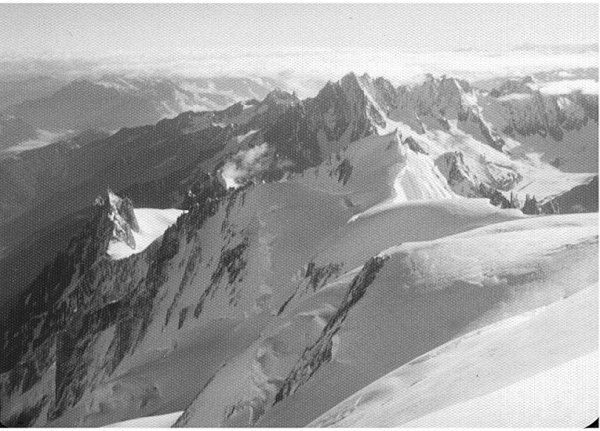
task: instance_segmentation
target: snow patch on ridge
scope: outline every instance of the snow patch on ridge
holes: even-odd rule
[[[166,229],[175,223],[178,217],[186,211],[175,209],[166,209],[140,208],[134,210],[140,228],[139,232],[132,231],[136,246],[134,250],[123,242],[112,239],[106,252],[112,260],[119,260],[144,251],[150,244],[163,235]]]
[[[236,138],[237,142],[239,143],[243,142],[246,138],[258,132],[258,130],[250,130],[250,131],[242,135],[237,135]],[[248,106],[245,105],[245,108],[250,107],[252,107],[252,105]]]
[[[162,415],[143,417],[120,422],[105,426],[103,428],[170,428],[176,421],[183,412],[179,411]]]

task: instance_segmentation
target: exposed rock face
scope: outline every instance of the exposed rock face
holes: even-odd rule
[[[455,193],[467,197],[481,197],[488,198],[493,205],[503,208],[518,208],[518,202],[514,199],[510,200],[506,198],[497,190],[481,181],[473,174],[465,163],[463,155],[461,151],[456,151],[443,154],[435,161],[436,165],[442,174],[446,177],[448,184]],[[521,180],[516,177],[515,183]]]
[[[415,139],[410,136],[408,136],[402,143],[408,146],[412,151],[423,154],[428,154],[415,140]]]
[[[539,204],[536,199],[535,196],[531,196],[527,193],[524,204],[521,210],[525,214],[531,215],[535,215],[540,214],[540,209]]]
[[[493,148],[499,151],[502,151],[505,144],[505,141],[491,124],[485,121],[477,108],[470,108],[461,113],[460,119],[464,121],[473,123],[479,130],[485,142]]]
[[[450,187],[457,193],[464,196],[474,196],[477,182],[464,162],[463,154],[459,151],[444,153],[434,161],[439,170],[446,178]]]
[[[461,83],[455,79],[443,77],[438,79],[428,76],[426,82],[408,91],[403,92],[401,104],[410,105],[420,117],[429,116],[441,121],[453,120],[457,120],[463,105],[462,100],[462,94],[470,89],[465,83]]]
[[[423,125],[432,128],[440,128],[445,131],[449,131],[454,127],[467,130],[476,130],[483,140],[494,149],[502,151],[505,142],[493,126],[483,118],[481,110],[477,103],[477,92],[465,81],[444,77],[437,79],[429,75],[426,82],[421,85],[412,88],[404,86],[398,87],[396,104],[401,108],[401,119],[409,124],[419,133],[424,133]],[[412,117],[415,113],[418,119],[416,123]]]
[[[0,381],[0,395],[4,398],[24,393],[34,386],[46,385],[35,409],[28,410],[27,419],[29,424],[43,425],[61,416],[64,411],[75,404],[89,387],[107,373],[111,373],[144,330],[164,265],[178,248],[178,236],[173,228],[164,233],[162,242],[129,259],[113,261],[106,258],[106,251],[110,242],[116,239],[127,243],[130,247],[136,248],[132,232],[140,231],[131,200],[121,198],[109,190],[106,197],[97,197],[94,208],[94,216],[70,243],[69,248],[48,265],[21,296],[14,312],[16,318],[3,328],[1,342],[4,350],[0,370],[9,372]],[[109,328],[115,328],[114,338],[106,351],[98,356],[100,339]],[[142,278],[133,276],[136,267],[146,273]],[[132,321],[132,314],[142,318]],[[38,317],[30,319],[32,312]]]
[[[499,207],[504,209],[511,208],[519,208],[520,204],[517,198],[512,194],[508,200],[502,193],[495,189],[482,183],[479,188],[479,196],[489,199],[491,204]]]
[[[114,370],[126,354],[142,338],[151,318],[153,301],[161,284],[165,282],[165,267],[178,250],[183,226],[174,226],[166,231],[161,242],[128,259],[113,261],[104,257],[109,243],[116,233],[126,240],[134,227],[138,229],[131,202],[110,193],[107,201],[98,200],[94,217],[80,234],[73,238],[67,251],[60,254],[53,263],[47,266],[27,290],[21,295],[15,312],[18,317],[3,329],[1,342],[5,353],[2,358],[1,371],[8,371],[0,381],[0,395],[4,399],[21,395],[32,387],[47,382],[39,399],[40,407],[29,411],[27,421],[40,426],[60,417],[64,411],[77,403],[85,393]],[[30,313],[38,316],[32,319]]]
[[[385,264],[386,258],[382,257],[375,257],[367,261],[361,270],[348,287],[346,295],[338,309],[326,325],[317,341],[305,351],[282,384],[274,399],[274,405],[278,403],[295,392],[301,385],[305,384],[322,365],[331,360],[333,339],[351,309],[365,294],[368,288],[374,280],[377,274]]]
[[[440,171],[446,178],[450,187],[457,193],[464,196],[469,196],[469,194],[474,194],[474,192],[477,187],[477,182],[464,162],[463,153],[458,151],[443,154],[435,160],[436,165]]]
[[[496,98],[512,94],[527,94],[532,93],[531,87],[527,85],[535,82],[531,76],[528,76],[521,79],[510,79],[505,81],[497,88],[492,89],[490,93],[491,96]]]
[[[280,179],[284,171],[301,172],[307,168],[317,165],[323,161],[324,155],[342,148],[352,142],[375,133],[377,126],[385,127],[385,122],[369,97],[371,93],[364,87],[372,83],[368,76],[358,77],[354,74],[350,73],[337,82],[328,82],[322,90],[313,98],[300,102],[292,95],[283,96],[281,91],[268,100],[285,101],[290,107],[272,123],[265,128],[262,134],[269,146],[276,149],[275,169],[266,179]],[[393,96],[393,87],[379,83],[389,92],[384,96],[391,100]],[[381,91],[375,93],[378,98],[384,97]],[[287,168],[280,168],[287,163]]]
[[[595,176],[588,184],[580,185],[575,187],[569,191],[545,203],[541,207],[541,211],[546,214],[562,214],[586,212],[598,212],[598,176]]]
[[[116,240],[125,242],[130,248],[135,249],[136,247],[135,239],[132,232],[139,232],[139,225],[135,215],[133,204],[129,198],[122,199],[111,191],[108,189],[108,203],[109,207],[107,215],[114,225],[113,236]]]
[[[561,142],[567,132],[580,130],[591,121],[598,122],[598,97],[594,95],[575,93],[560,95],[543,94],[536,89],[530,77],[519,80],[510,80],[488,94],[495,103],[499,102],[502,107],[487,106],[486,94],[471,87],[467,82],[445,77],[437,79],[430,76],[422,85],[412,87],[402,86],[397,89],[392,103],[387,106],[395,106],[400,119],[411,126],[417,133],[424,133],[423,125],[448,131],[454,123],[458,128],[477,135],[494,149],[502,151],[506,144],[502,133],[514,138],[538,135],[543,138],[548,138]]]
[[[101,261],[112,235],[113,226],[107,216],[105,208],[98,206],[94,217],[79,234],[72,238],[67,250],[59,254],[53,262],[44,268],[32,284],[20,297],[9,325],[3,328],[2,335],[3,356],[0,365],[2,371],[10,370],[2,384],[2,396],[25,392],[47,373],[53,374],[57,372],[56,368],[57,342],[71,322],[79,321],[90,304],[98,301],[87,289],[71,292],[71,298],[65,297],[74,277],[84,277],[95,263]],[[47,406],[50,402],[53,396],[49,393],[43,401]],[[33,422],[38,418],[32,417]],[[38,317],[31,318],[32,314]]]
[[[267,95],[263,101],[262,104],[273,106],[275,105],[292,106],[296,105],[300,103],[300,101],[295,94],[291,94],[287,92],[280,89],[275,89],[267,94]]]
[[[498,99],[507,108],[509,124],[504,128],[503,132],[514,137],[538,135],[544,138],[548,136],[557,141],[562,141],[566,132],[582,129],[590,120],[598,122],[598,96],[576,93],[561,95],[544,94],[535,88],[534,81],[529,77],[521,80],[510,80],[490,92],[491,96]]]
[[[315,131],[322,129],[328,142],[344,139],[349,143],[375,132],[373,125],[369,120],[368,115],[370,104],[357,76],[352,73],[345,76],[337,83],[329,82],[318,94],[314,99],[309,99],[306,104],[309,128]],[[382,120],[376,118],[376,122]]]
[[[120,261],[105,258],[106,249],[116,233],[123,236],[137,226],[131,202],[109,192],[107,199],[98,199],[94,216],[79,235],[72,240],[69,248],[44,270],[21,296],[14,312],[20,316],[2,327],[0,343],[6,353],[0,365],[0,398],[4,400],[22,397],[32,404],[12,413],[2,411],[2,421],[42,426],[59,418],[109,377],[124,359],[144,338],[151,323],[155,321],[155,302],[159,293],[164,294],[170,274],[180,275],[173,271],[175,257],[188,247],[195,251],[183,254],[185,267],[180,283],[180,290],[187,289],[194,280],[194,271],[202,260],[203,240],[196,235],[206,222],[219,214],[222,218],[223,251],[206,269],[212,274],[210,287],[200,293],[197,307],[184,307],[179,310],[175,323],[180,330],[188,319],[205,319],[203,307],[212,302],[215,295],[228,295],[231,307],[235,307],[242,293],[233,286],[241,281],[247,264],[249,239],[234,226],[228,226],[227,219],[237,205],[242,205],[247,186],[228,193],[214,175],[199,175],[188,198],[189,212],[165,232],[161,239],[143,251]],[[170,322],[169,313],[179,305],[177,292],[166,316],[165,328]],[[36,396],[23,395],[34,387]]]
[[[253,425],[272,407],[284,400],[312,378],[319,368],[329,362],[332,358],[334,339],[351,310],[364,296],[388,258],[376,256],[368,260],[348,285],[347,290],[336,310],[332,311],[326,324],[311,343],[303,351],[295,352],[281,352],[282,356],[289,355],[284,361],[283,369],[277,369],[278,374],[283,374],[284,378],[271,378],[267,381],[259,380],[253,383],[258,386],[254,392],[255,396],[250,400],[245,400],[229,406],[223,406],[225,410],[222,426],[229,427],[240,424]],[[197,410],[201,405],[202,390],[198,399],[190,405],[173,426],[177,427],[188,427],[198,426]],[[326,275],[321,271],[329,272],[328,268],[320,270],[310,263],[307,268],[307,278],[322,277],[328,278],[330,274]]]
[[[337,167],[334,172],[338,177],[338,181],[345,185],[349,179],[352,173],[353,168],[348,159],[344,159]]]

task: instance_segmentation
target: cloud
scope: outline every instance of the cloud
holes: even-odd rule
[[[568,94],[579,90],[583,94],[598,94],[598,82],[591,79],[581,79],[579,80],[566,80],[549,82],[539,85],[539,92],[550,95],[557,95]]]
[[[268,158],[268,143],[255,146],[247,150],[243,150],[234,155],[231,159],[227,161],[221,171],[221,175],[226,184],[226,188],[238,188],[245,182],[265,169],[266,162]]]
[[[520,76],[548,70],[598,67],[598,50],[584,49],[539,50],[525,49],[496,52],[483,51],[403,52],[390,47],[320,48],[281,47],[263,50],[253,50],[231,47],[211,50],[180,49],[169,54],[120,52],[98,57],[90,53],[60,54],[47,54],[34,58],[15,55],[0,55],[0,69],[6,74],[11,73],[68,74],[72,76],[101,75],[113,73],[193,77],[242,76],[262,76],[276,79],[284,84],[286,90],[296,90],[301,97],[313,96],[326,80],[337,80],[350,71],[361,74],[365,72],[373,76],[383,76],[398,84],[420,81],[425,74],[446,75],[472,80],[506,76]]]

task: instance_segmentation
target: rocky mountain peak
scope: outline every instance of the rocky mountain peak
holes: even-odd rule
[[[530,94],[535,91],[528,85],[534,82],[533,78],[530,76],[528,76],[520,79],[510,79],[506,81],[496,89],[493,89],[490,94],[494,97],[498,97],[511,94]]]
[[[536,82],[535,81],[532,75],[529,75],[522,78],[522,81],[524,84]]]
[[[472,89],[469,84],[451,77],[442,76],[441,78],[436,78],[431,75],[429,75],[426,81],[420,85],[410,88],[406,86],[402,86],[397,89],[398,99],[398,105],[415,113],[420,116],[426,116],[441,117],[445,119],[456,119],[462,111],[466,110],[470,104],[469,102]]]
[[[293,106],[299,103],[300,101],[296,95],[277,88],[268,93],[263,102],[264,104],[273,105],[282,105]]]
[[[106,198],[97,196],[95,204],[101,207],[113,226],[111,239],[124,242],[132,249],[136,249],[136,244],[133,232],[139,233],[140,229],[134,210],[132,201],[128,198],[122,198],[117,195],[108,188]]]
[[[339,80],[339,84],[343,87],[345,88],[360,87],[359,80],[359,78],[356,73],[351,71],[345,75]],[[368,78],[368,74],[363,74],[366,75]]]
[[[446,177],[449,184],[454,190],[458,184],[464,188],[463,183],[466,185],[472,185],[474,182],[471,173],[465,163],[463,153],[460,151],[452,151],[443,154],[436,159],[436,164],[441,173]],[[459,194],[463,194],[463,190],[461,189]]]

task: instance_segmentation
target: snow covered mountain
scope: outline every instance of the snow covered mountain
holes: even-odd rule
[[[6,270],[1,279],[12,281],[14,306],[0,330],[0,420],[9,425],[48,426],[99,426],[153,415],[174,426],[426,425],[447,408],[459,420],[470,404],[493,402],[496,391],[513,391],[512,385],[571,369],[572,362],[597,365],[597,215],[580,213],[597,211],[597,162],[581,155],[579,145],[597,149],[597,95],[549,95],[525,82],[510,82],[494,91],[480,90],[454,78],[428,78],[422,85],[395,87],[384,79],[350,73],[305,101],[277,89],[260,101],[247,100],[220,111],[188,112],[150,126],[128,129],[82,146],[50,146],[6,160],[0,170],[19,189],[17,173],[43,163],[40,154],[61,154],[62,168],[36,177],[42,201],[24,205],[14,219],[2,225],[11,271],[29,265],[30,277]],[[17,240],[34,219],[42,227],[32,238],[51,240],[59,255],[43,268],[31,271],[32,251]],[[569,388],[586,424],[592,422],[597,400],[574,381]],[[554,149],[561,148],[562,163],[553,163]],[[58,194],[45,189],[51,180]]]

